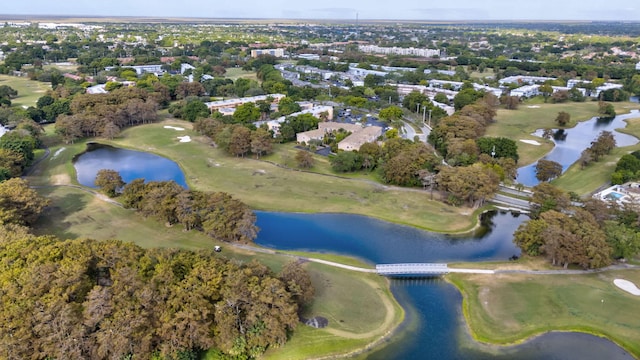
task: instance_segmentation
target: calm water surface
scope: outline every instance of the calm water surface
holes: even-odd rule
[[[302,214],[257,212],[257,224],[261,229],[256,243],[263,246],[285,250],[299,250],[342,254],[358,258],[369,263],[477,261],[492,260],[505,260],[520,251],[512,242],[512,233],[529,217],[493,212],[482,217],[485,228],[472,235],[464,237],[455,237],[432,233],[356,215],[338,214]],[[465,359],[571,359],[589,360],[612,359],[633,359],[630,355],[610,341],[589,335],[573,333],[551,333],[534,339],[522,345],[500,349],[479,345],[469,338],[461,313],[461,296],[455,287],[440,279],[417,280],[392,280],[391,288],[396,298],[407,312],[407,317],[398,333],[385,346],[365,355],[367,359],[438,359],[442,360]]]
[[[636,118],[640,117],[640,112],[634,109],[631,113],[617,116],[610,120],[601,120],[595,117],[588,121],[581,122],[573,128],[557,130],[553,140],[555,144],[554,148],[544,159],[561,163],[564,172],[571,165],[580,158],[582,151],[590,146],[591,142],[597,138],[601,131],[609,131],[613,133],[618,147],[629,146],[638,143],[638,139],[630,135],[617,132],[615,129],[626,127],[626,119]],[[535,176],[535,167],[537,163],[518,169],[516,181],[527,186],[536,186],[539,182]],[[535,135],[542,136],[543,130],[536,131]]]
[[[95,187],[94,182],[98,171],[102,169],[109,169],[118,171],[125,182],[128,183],[135,179],[143,178],[147,181],[167,181],[172,180],[186,188],[187,186],[184,174],[180,168],[175,162],[157,155],[96,144],[88,144],[86,152],[78,156],[74,163],[79,184],[89,187]]]

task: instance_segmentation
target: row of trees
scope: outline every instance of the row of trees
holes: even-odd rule
[[[194,130],[210,138],[215,142],[217,146],[233,156],[243,157],[248,154],[253,154],[258,158],[272,152],[273,142],[273,137],[271,133],[264,128],[250,128],[243,125],[235,124],[236,125],[225,124],[221,121],[217,119],[207,118],[199,118],[194,125]]]
[[[272,132],[267,130],[265,126],[258,128],[252,125],[234,124],[225,123],[222,119],[206,118],[199,118],[194,124],[194,130],[212,139],[218,147],[224,150],[231,155],[243,157],[248,154],[253,154],[258,158],[272,151],[272,146],[274,141],[286,142],[295,140],[297,133],[313,130],[318,128],[318,124],[321,120],[310,114],[300,114],[302,115],[288,117],[280,125],[279,133],[275,139]]]
[[[591,142],[590,146],[581,153],[581,157],[578,160],[582,169],[588,165],[593,162],[597,162],[602,159],[603,156],[610,154],[616,145],[616,141],[614,136],[612,132],[608,131],[602,131],[595,140]]]
[[[145,249],[118,241],[70,240],[63,241],[51,236],[35,236],[28,233],[28,229],[12,225],[0,225],[0,283],[3,290],[0,294],[0,357],[8,359],[41,358],[108,359],[142,358],[147,359],[196,359],[206,349],[215,348],[220,358],[257,358],[267,349],[281,346],[287,341],[288,335],[298,324],[298,312],[303,304],[311,299],[313,289],[308,275],[298,263],[287,264],[279,275],[255,261],[244,265],[219,257],[211,250],[192,251],[169,249]]]
[[[122,189],[120,196],[122,202],[125,207],[135,209],[144,216],[153,217],[170,225],[180,224],[188,231],[192,229],[199,230],[216,239],[228,242],[251,242],[257,235],[258,229],[255,225],[256,217],[252,210],[244,203],[223,192],[210,193],[185,189],[173,181],[156,181],[145,183],[143,179],[136,179],[126,184],[115,170],[103,169],[97,173],[95,183],[102,191],[111,196],[117,195],[118,191]]]
[[[635,257],[640,251],[640,225],[637,205],[627,204],[590,199],[583,202],[581,206],[575,206],[568,194],[544,181],[533,188],[532,207],[532,220],[522,224],[514,235],[514,241],[527,255],[547,257],[552,264],[567,267],[572,264],[587,268],[596,268],[608,265],[614,259]]]

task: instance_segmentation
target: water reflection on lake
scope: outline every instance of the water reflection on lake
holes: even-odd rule
[[[86,152],[78,156],[73,163],[76,170],[78,182],[83,185],[89,187],[95,187],[94,182],[98,171],[102,169],[109,169],[118,171],[125,182],[128,183],[135,179],[142,178],[148,181],[167,181],[172,180],[186,188],[187,186],[184,174],[180,168],[175,162],[157,155],[148,153],[117,148],[98,144],[88,144]]]
[[[574,128],[554,130],[554,135],[553,140],[555,144],[554,149],[543,159],[554,161],[560,163],[564,171],[576,161],[580,158],[582,151],[590,146],[591,142],[597,138],[601,131],[608,131],[612,132],[616,140],[616,146],[620,147],[633,145],[640,141],[633,136],[615,131],[615,129],[626,127],[625,119],[635,118],[640,117],[640,114],[636,109],[629,114],[621,115],[611,118],[603,119],[595,117],[588,121],[578,123]],[[527,186],[536,186],[539,182],[535,176],[535,167],[537,163],[535,163],[518,169],[518,173],[516,181]],[[542,137],[543,128],[535,132],[535,135]]]

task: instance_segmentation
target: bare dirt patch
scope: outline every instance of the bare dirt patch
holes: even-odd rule
[[[66,174],[57,174],[51,176],[51,184],[54,185],[67,185],[71,183],[70,175]]]

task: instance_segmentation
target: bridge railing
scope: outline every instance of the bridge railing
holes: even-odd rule
[[[378,274],[383,275],[437,275],[449,273],[448,267],[446,263],[400,263],[396,264],[380,264],[376,265],[376,270]]]

